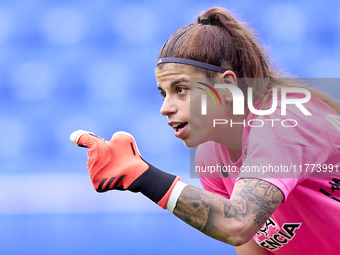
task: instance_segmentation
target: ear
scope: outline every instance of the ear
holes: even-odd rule
[[[230,70],[225,71],[223,74],[222,73],[220,77],[224,79],[226,83],[235,85],[236,87],[237,85],[237,78],[236,74],[232,71]]]
[[[236,74],[232,71],[230,70],[228,70],[219,76],[224,80],[224,83],[229,84],[231,84],[237,87],[237,78]],[[230,90],[228,89],[224,89],[226,90],[225,93],[226,93],[225,97],[228,102],[232,102],[233,100],[232,94]]]

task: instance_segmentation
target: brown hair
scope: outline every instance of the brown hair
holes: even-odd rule
[[[197,19],[197,23],[186,26],[181,28],[171,35],[160,51],[158,58],[172,57],[189,59],[207,63],[233,70],[237,75],[238,78],[261,78],[259,79],[239,79],[243,81],[238,85],[246,97],[246,91],[249,86],[253,87],[253,102],[262,102],[263,107],[271,97],[269,90],[273,87],[300,87],[308,89],[314,97],[318,98],[327,104],[340,114],[340,104],[329,96],[315,88],[310,86],[299,80],[295,79],[281,79],[284,78],[293,78],[276,67],[270,58],[268,49],[262,46],[254,29],[250,27],[247,23],[242,22],[227,10],[219,7],[214,7],[203,13]],[[198,70],[205,73],[208,78],[216,77],[217,73],[197,67],[193,67]],[[208,24],[199,23],[203,20],[209,20]],[[163,67],[161,63],[158,67]]]

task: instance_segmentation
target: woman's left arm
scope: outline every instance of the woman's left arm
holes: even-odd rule
[[[257,179],[239,179],[236,183],[230,199],[225,198],[210,192],[188,185],[183,190],[178,199],[173,213],[185,222],[199,230],[205,234],[215,239],[237,246],[247,243],[253,237],[281,203],[284,197],[281,191],[275,186],[265,181]]]

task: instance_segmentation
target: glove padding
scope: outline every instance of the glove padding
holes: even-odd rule
[[[103,192],[114,189],[121,190],[128,190],[134,192],[140,192],[165,209],[169,197],[173,188],[180,178],[164,172],[156,168],[149,164],[141,158],[139,151],[134,138],[131,134],[121,131],[114,134],[110,141],[106,141],[89,132],[79,130],[72,133],[70,137],[72,142],[79,146],[89,148],[88,153],[88,160],[87,164],[92,183],[97,192]]]

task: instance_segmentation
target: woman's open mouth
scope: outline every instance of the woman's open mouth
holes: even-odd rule
[[[181,138],[184,134],[185,131],[187,127],[188,122],[184,122],[180,123],[175,123],[170,125],[174,128],[175,132],[175,136],[179,138]]]

